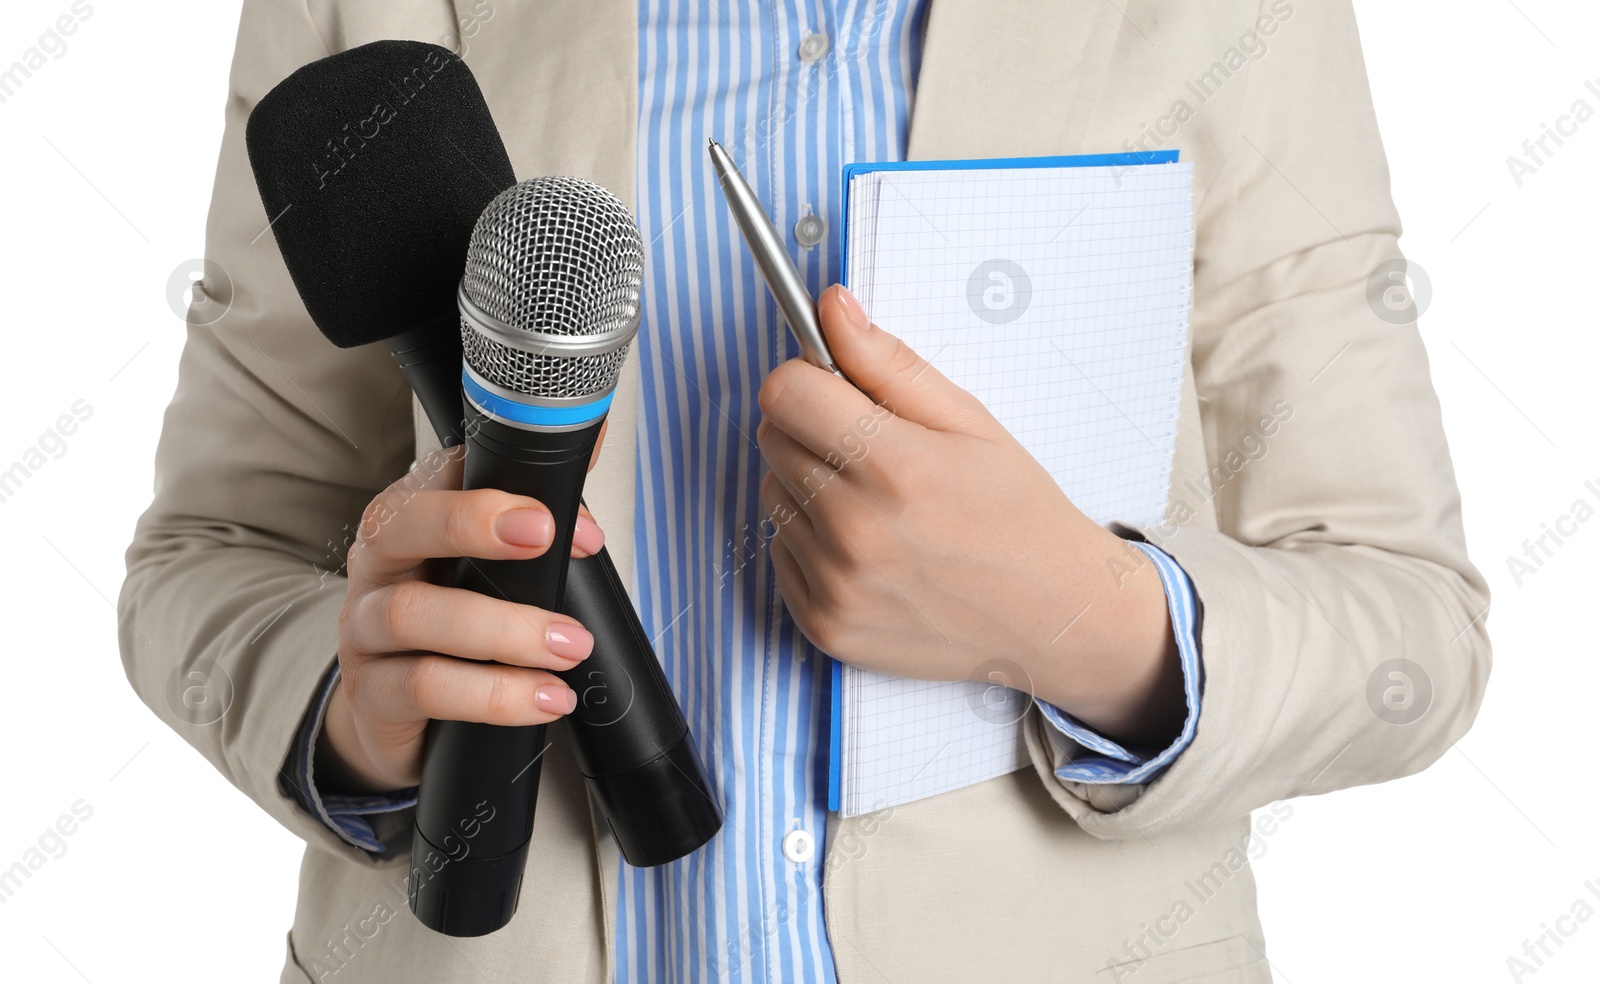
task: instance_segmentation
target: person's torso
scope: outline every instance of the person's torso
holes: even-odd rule
[[[1196,899],[1186,885],[1230,855],[1246,831],[1247,819],[1148,839],[1108,842],[1089,837],[1046,791],[1044,774],[1024,772],[814,831],[827,927],[837,980],[1266,980],[1241,936],[1259,932],[1248,865],[1230,874],[1229,890]],[[1257,5],[1240,1],[1127,9],[1151,40],[1126,25],[1122,11],[1098,0],[1023,3],[1000,14],[982,0],[932,0],[905,157],[1029,156],[1124,149],[1186,97],[1184,84],[1253,21]],[[428,932],[403,910],[403,868],[365,869],[313,849],[307,852],[285,981],[609,981],[621,914],[617,848],[597,823],[559,727],[551,729],[529,866],[517,916],[492,936],[457,941]],[[643,144],[638,0],[459,0],[452,12],[400,10],[374,0],[348,0],[339,14],[343,44],[410,36],[465,47],[519,175],[576,174],[612,188],[626,202],[637,195]],[[662,358],[658,368],[690,394],[661,401],[663,413],[685,414],[682,432],[700,454],[693,476],[674,476],[714,502],[682,502],[667,514],[665,550],[678,560],[678,594],[653,597],[642,562],[635,597],[673,674],[717,652],[687,655],[670,640],[692,614],[702,619],[696,638],[722,644],[734,634],[732,590],[720,586],[717,565],[732,571],[727,537],[713,553],[710,532],[736,529],[755,514],[759,455],[729,424],[756,421],[756,378],[724,375],[692,345],[728,338],[731,326],[703,321],[705,335],[646,325],[654,337],[675,341],[714,403]],[[624,374],[601,464],[590,476],[586,496],[620,569],[632,569],[635,512],[659,492],[644,489],[648,432],[638,360]],[[752,365],[769,368],[794,352],[703,167],[705,134],[739,148],[744,132],[703,132],[660,177],[709,200],[705,213],[722,222],[721,258],[742,270],[740,337],[758,347]],[[830,245],[802,251],[792,238],[807,201],[837,208],[837,163],[880,155],[835,147],[809,166],[825,170],[815,185],[771,188],[793,165],[735,155],[775,214],[813,290],[834,279]],[[731,820],[751,808],[765,825],[750,845],[731,823],[718,840],[739,838],[745,847],[730,864],[752,872],[756,847],[781,850],[781,829],[796,818],[751,799],[782,775],[790,809],[807,801],[800,761],[747,763],[724,793]],[[751,670],[791,673],[790,723],[819,660],[782,636],[781,600],[748,596],[737,609]],[[1196,164],[1196,196],[1216,173],[1240,113],[1238,84],[1214,94],[1203,114],[1163,138]],[[746,932],[773,929],[766,972],[800,971],[782,979],[818,979],[796,947],[795,919],[716,930],[724,947],[739,942],[743,964],[725,961],[698,980],[754,980]],[[674,678],[708,765],[736,753],[726,734],[715,731],[703,677]],[[1174,475],[1203,474],[1208,458],[1192,383],[1185,392]],[[676,924],[661,924],[662,945],[670,958],[685,938],[731,913],[674,898]],[[651,241],[674,218],[639,213],[651,254],[664,262],[703,262]],[[770,48],[775,35],[749,33],[755,0],[736,10],[723,0],[712,11]],[[753,734],[792,757],[799,745],[769,716]],[[815,138],[808,129],[784,140],[787,154]],[[1172,918],[1176,903],[1192,908],[1180,926]],[[418,428],[418,449],[430,447],[432,431]],[[749,715],[761,698],[725,710]],[[775,898],[747,912],[776,913]]]

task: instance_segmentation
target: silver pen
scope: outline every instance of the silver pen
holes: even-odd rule
[[[713,139],[708,139],[708,150],[716,176],[746,244],[808,362],[848,381],[848,377],[837,367],[821,331],[813,300],[782,241],[758,199],[726,151]]]

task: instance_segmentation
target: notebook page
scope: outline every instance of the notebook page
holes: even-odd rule
[[[956,383],[976,395],[1046,468],[1080,509],[1096,522],[1161,523],[1167,499],[1186,344],[1192,257],[1191,164],[868,172],[851,180],[849,282],[876,323],[899,336]],[[842,672],[842,815],[849,816],[912,801],[1014,771],[1028,764],[1020,723],[1029,702],[1024,695],[986,682],[935,683],[898,678],[845,666]],[[1078,612],[1064,600],[1060,621],[1064,628]],[[999,682],[1016,682],[1001,666]]]
[[[877,197],[879,173],[869,172],[853,178],[850,189],[849,250],[852,258],[872,256],[875,251],[877,222]],[[850,288],[865,310],[873,311],[874,296],[873,269],[871,263],[864,263],[859,278],[852,269]]]

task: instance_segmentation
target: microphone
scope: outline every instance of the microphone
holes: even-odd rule
[[[473,226],[491,198],[514,183],[513,171],[480,90],[465,64],[446,49],[415,41],[379,41],[322,59],[296,71],[263,98],[247,124],[246,146],[268,218],[293,282],[319,330],[340,348],[384,341],[410,383],[443,445],[463,442],[461,335],[456,299]],[[719,830],[723,820],[676,699],[606,549],[570,562],[560,611],[582,622],[595,637],[594,651],[580,666],[561,675],[579,696],[578,707],[565,718],[580,768],[628,863],[640,868],[676,860],[701,846]],[[489,841],[461,835],[481,818],[468,811],[448,821],[458,826],[443,855],[412,860],[429,868],[466,850],[487,857]],[[537,762],[516,779],[529,789],[528,817],[539,776]],[[455,920],[424,915],[424,922],[443,933],[462,928]]]
[[[299,295],[317,328],[340,349],[383,341],[406,378],[444,447],[461,444],[460,340],[454,296],[463,271],[468,239],[480,213],[494,196],[516,182],[513,168],[474,76],[457,56],[442,47],[417,41],[377,41],[313,62],[295,71],[265,95],[251,113],[245,130],[248,156],[272,230]]]
[[[515,185],[492,200],[473,229],[458,298],[464,357],[462,379],[467,414],[464,489],[495,488],[540,499],[555,517],[555,539],[543,556],[525,561],[461,560],[454,566],[453,585],[554,611],[563,601],[569,551],[587,467],[639,322],[644,250],[629,210],[603,188],[575,178],[537,178]],[[503,728],[465,722],[433,721],[427,732],[413,841],[413,910],[425,923],[453,935],[480,935],[505,925],[514,910],[532,827],[532,798],[512,796],[518,777],[536,765],[544,750],[544,726]],[[462,817],[485,817],[471,849],[486,856],[449,857]],[[450,857],[450,863],[431,871],[423,858]]]

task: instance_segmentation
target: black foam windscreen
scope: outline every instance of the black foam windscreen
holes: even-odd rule
[[[246,126],[246,149],[272,230],[298,292],[320,332],[339,347],[354,347],[418,329],[456,330],[456,293],[474,223],[493,196],[515,183],[515,174],[478,84],[463,62],[447,49],[423,42],[390,40],[366,44],[303,66],[267,93],[251,113]]]

